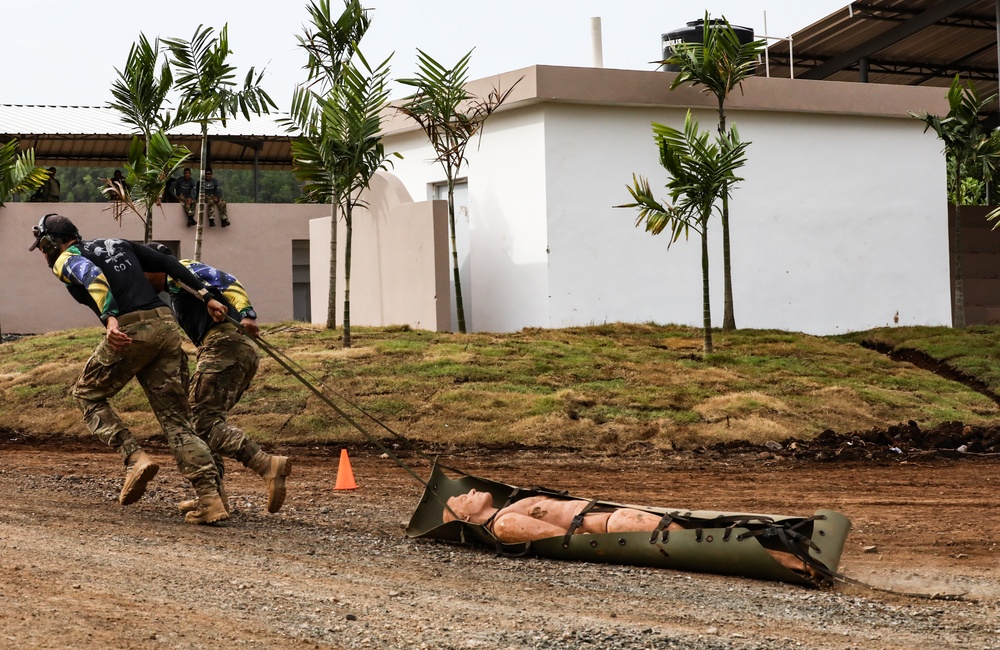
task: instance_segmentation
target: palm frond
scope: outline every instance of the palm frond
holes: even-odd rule
[[[169,63],[165,60],[161,61],[159,41],[155,40],[151,43],[144,34],[140,34],[139,41],[131,46],[124,70],[115,69],[119,77],[113,82],[111,91],[114,101],[108,103],[108,107],[112,108],[121,113],[123,121],[133,127],[137,133],[148,136],[156,129],[167,129],[170,124],[169,114],[162,112],[167,95],[173,84],[173,78]]]
[[[36,166],[33,149],[28,149],[23,152],[19,151],[19,141],[14,139],[0,146],[0,208],[4,205],[6,201],[18,196],[33,192],[43,185],[49,177],[48,171],[41,167]]]
[[[179,145],[172,145],[163,131],[157,131],[151,134],[148,145],[140,138],[134,136],[130,144],[128,162],[124,165],[125,177],[128,188],[110,179],[104,179],[105,186],[101,191],[114,201],[109,207],[113,212],[115,219],[119,219],[127,211],[133,212],[144,221],[152,208],[160,203],[168,179],[190,158],[191,154],[187,148]]]
[[[766,45],[765,40],[756,40],[741,44],[738,34],[726,18],[713,20],[709,13],[704,12],[702,42],[683,42],[672,45],[672,55],[661,63],[677,66],[679,71],[670,87],[674,89],[684,84],[703,86],[702,91],[714,94],[723,102],[734,89],[741,86],[742,81],[755,74],[758,58]]]
[[[312,0],[307,8],[311,19],[312,26],[303,28],[303,35],[296,37],[300,45],[308,53],[308,60],[305,67],[310,83],[306,86],[311,87],[319,81],[322,90],[330,89],[338,83],[343,69],[347,64],[371,24],[370,12],[362,7],[359,0],[345,0],[345,9],[337,19],[332,18],[329,0]]]

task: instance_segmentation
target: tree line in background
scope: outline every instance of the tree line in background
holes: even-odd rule
[[[106,180],[111,178],[117,167],[57,167],[57,174],[61,187],[61,202],[106,202],[110,199],[102,191],[107,187]],[[257,203],[293,203],[303,195],[292,171],[266,170],[260,172]],[[214,174],[221,183],[226,201],[230,203],[253,203],[253,170],[230,170],[217,168],[213,168]],[[27,200],[28,197],[18,197],[13,200]]]

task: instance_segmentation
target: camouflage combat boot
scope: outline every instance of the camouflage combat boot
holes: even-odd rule
[[[265,480],[268,492],[267,509],[268,513],[275,513],[279,511],[283,504],[286,496],[285,477],[291,473],[291,461],[285,456],[274,456],[262,451],[257,451],[247,464],[248,468],[255,472]]]
[[[229,514],[220,495],[217,492],[201,496],[197,501],[197,508],[186,513],[185,518],[185,523],[198,524],[209,524],[218,522],[229,518]]]
[[[126,461],[126,475],[124,483],[119,499],[122,505],[129,505],[139,500],[145,492],[147,484],[157,474],[159,467],[144,451],[139,450],[132,453]]]

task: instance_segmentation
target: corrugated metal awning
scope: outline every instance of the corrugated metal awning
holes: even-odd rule
[[[947,88],[957,73],[965,80],[971,79],[983,98],[998,91],[997,0],[866,0],[853,3],[792,35],[791,42],[781,41],[769,46],[768,53],[771,76],[788,77],[792,69],[796,78],[821,79],[903,85],[918,85]]]
[[[17,138],[22,148],[34,148],[36,160],[41,165],[56,164],[63,166],[116,166],[125,161],[132,134],[130,127],[122,122],[118,112],[107,107],[12,105],[0,105],[0,143]],[[225,169],[253,169],[256,160],[259,169],[291,170],[291,137],[277,121],[284,115],[251,116],[249,122],[241,116],[227,121],[225,126],[219,123],[209,125],[209,160],[214,167]],[[193,153],[192,162],[199,163],[201,143],[199,124],[188,124],[171,130],[168,134],[172,143],[185,146]]]

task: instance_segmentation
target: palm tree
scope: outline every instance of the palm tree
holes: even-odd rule
[[[925,112],[909,112],[913,116],[925,122],[925,130],[932,129],[944,143],[946,156],[954,159],[955,215],[951,247],[952,263],[955,270],[955,280],[953,296],[953,328],[965,328],[963,274],[961,260],[961,192],[963,169],[967,167],[980,166],[987,177],[992,177],[998,160],[996,136],[986,133],[979,117],[984,108],[996,100],[996,94],[981,100],[972,81],[964,86],[956,74],[946,96],[949,103],[949,113],[943,117],[932,115]]]
[[[102,191],[115,199],[111,206],[115,219],[119,220],[126,209],[140,216],[152,214],[153,205],[159,205],[168,179],[192,156],[186,147],[171,144],[163,131],[157,131],[150,134],[148,139],[141,139],[137,136],[133,136],[128,155],[128,161],[125,165],[125,179],[130,188],[126,190],[121,184],[108,179]]]
[[[140,32],[139,41],[131,46],[124,70],[115,69],[119,77],[112,85],[112,95],[115,101],[109,102],[107,106],[121,112],[122,120],[142,136],[148,156],[152,134],[158,130],[166,131],[170,126],[170,114],[162,112],[166,97],[173,84],[173,78],[168,62],[164,59],[157,75],[160,56],[159,40],[150,41]],[[150,242],[154,236],[151,205],[149,211],[139,217],[145,220],[144,242]],[[120,217],[120,211],[115,217]]]
[[[503,92],[495,88],[484,98],[475,97],[465,89],[472,50],[463,56],[452,68],[446,68],[418,48],[418,72],[416,77],[397,81],[402,84],[416,88],[416,93],[407,98],[398,111],[411,118],[423,129],[436,153],[435,162],[440,163],[446,176],[451,248],[459,332],[466,333],[466,322],[463,303],[456,238],[454,188],[465,158],[465,151],[470,139],[481,131],[486,119],[504,103],[520,79]]]
[[[765,46],[765,41],[759,39],[744,44],[725,17],[713,21],[707,11],[703,21],[702,43],[679,43],[672,45],[672,56],[662,63],[679,67],[679,73],[670,86],[672,90],[683,84],[703,87],[701,91],[716,95],[718,106],[718,132],[721,138],[727,133],[725,101],[737,86],[741,87],[742,80],[755,74],[759,55]],[[728,331],[736,329],[732,284],[728,193],[723,192],[722,212],[724,289],[725,293],[723,330]]]
[[[314,140],[322,141],[322,134],[317,130],[324,126],[318,122],[319,115],[312,107],[316,102],[316,98],[341,84],[344,67],[349,64],[355,50],[370,26],[371,20],[367,11],[362,8],[359,0],[344,0],[345,8],[341,15],[335,20],[331,17],[329,0],[311,1],[307,8],[312,20],[312,27],[306,27],[303,36],[297,36],[300,45],[308,54],[307,70],[308,80],[304,88],[300,89],[293,100],[292,113],[308,123],[301,133],[311,133]],[[332,204],[334,221],[331,231],[330,256],[329,291],[327,310],[327,328],[336,329],[337,246],[336,197],[332,193],[328,199]],[[286,120],[292,129],[296,128],[294,120]],[[317,200],[304,195],[299,201]],[[318,160],[309,154],[304,154],[309,159]],[[310,90],[318,85],[318,92]]]
[[[289,121],[301,134],[292,144],[294,164],[293,172],[302,185],[304,202],[332,203],[345,220],[346,228],[344,278],[343,347],[351,347],[350,297],[353,215],[355,208],[368,206],[360,197],[378,170],[385,169],[389,161],[381,139],[381,113],[388,99],[389,58],[373,70],[363,56],[357,51],[358,66],[349,62],[343,66],[340,82],[331,88],[326,97],[318,98],[307,88],[299,88],[294,95]],[[334,329],[335,286],[331,283],[328,299],[328,327]],[[331,233],[331,254],[336,250],[336,236]],[[335,233],[337,226],[335,218],[331,229]],[[331,258],[331,267],[335,264],[336,257]]]
[[[672,178],[666,183],[673,206],[663,206],[653,196],[647,179],[633,175],[633,186],[626,186],[635,202],[615,207],[639,208],[636,226],[644,222],[646,231],[656,236],[669,227],[672,235],[667,249],[683,235],[686,239],[691,229],[701,235],[704,349],[705,354],[713,352],[711,321],[708,239],[708,225],[717,201],[732,192],[734,184],[743,180],[734,174],[746,163],[745,152],[750,143],[740,141],[735,126],[727,134],[717,135],[714,142],[710,141],[708,132],[699,132],[698,124],[688,110],[683,132],[661,124],[653,123],[654,136],[660,151],[660,161]]]
[[[179,39],[164,39],[164,43],[171,52],[170,62],[176,71],[176,87],[182,92],[175,125],[184,122],[197,122],[201,127],[200,183],[204,184],[204,175],[208,162],[208,124],[219,121],[224,127],[227,119],[241,113],[248,120],[251,112],[256,115],[266,114],[277,107],[260,85],[264,72],[257,74],[252,66],[244,79],[243,88],[237,89],[236,69],[225,61],[231,52],[228,43],[228,25],[224,25],[216,38],[213,28],[199,25],[190,41]],[[205,211],[204,192],[199,192],[194,260],[200,260]]]
[[[320,0],[317,2],[311,1],[307,9],[312,20],[312,28],[306,28],[304,34],[296,37],[300,46],[308,53],[308,61],[306,67],[309,82],[322,84],[321,91],[335,86],[341,78],[344,67],[349,63],[354,51],[372,23],[367,11],[361,7],[360,0],[345,0],[345,9],[335,21],[331,17],[329,0]]]
[[[4,206],[5,202],[19,195],[33,192],[43,185],[48,178],[48,170],[35,165],[34,153],[33,149],[28,149],[23,152],[19,151],[19,141],[15,139],[0,146],[0,207]]]

